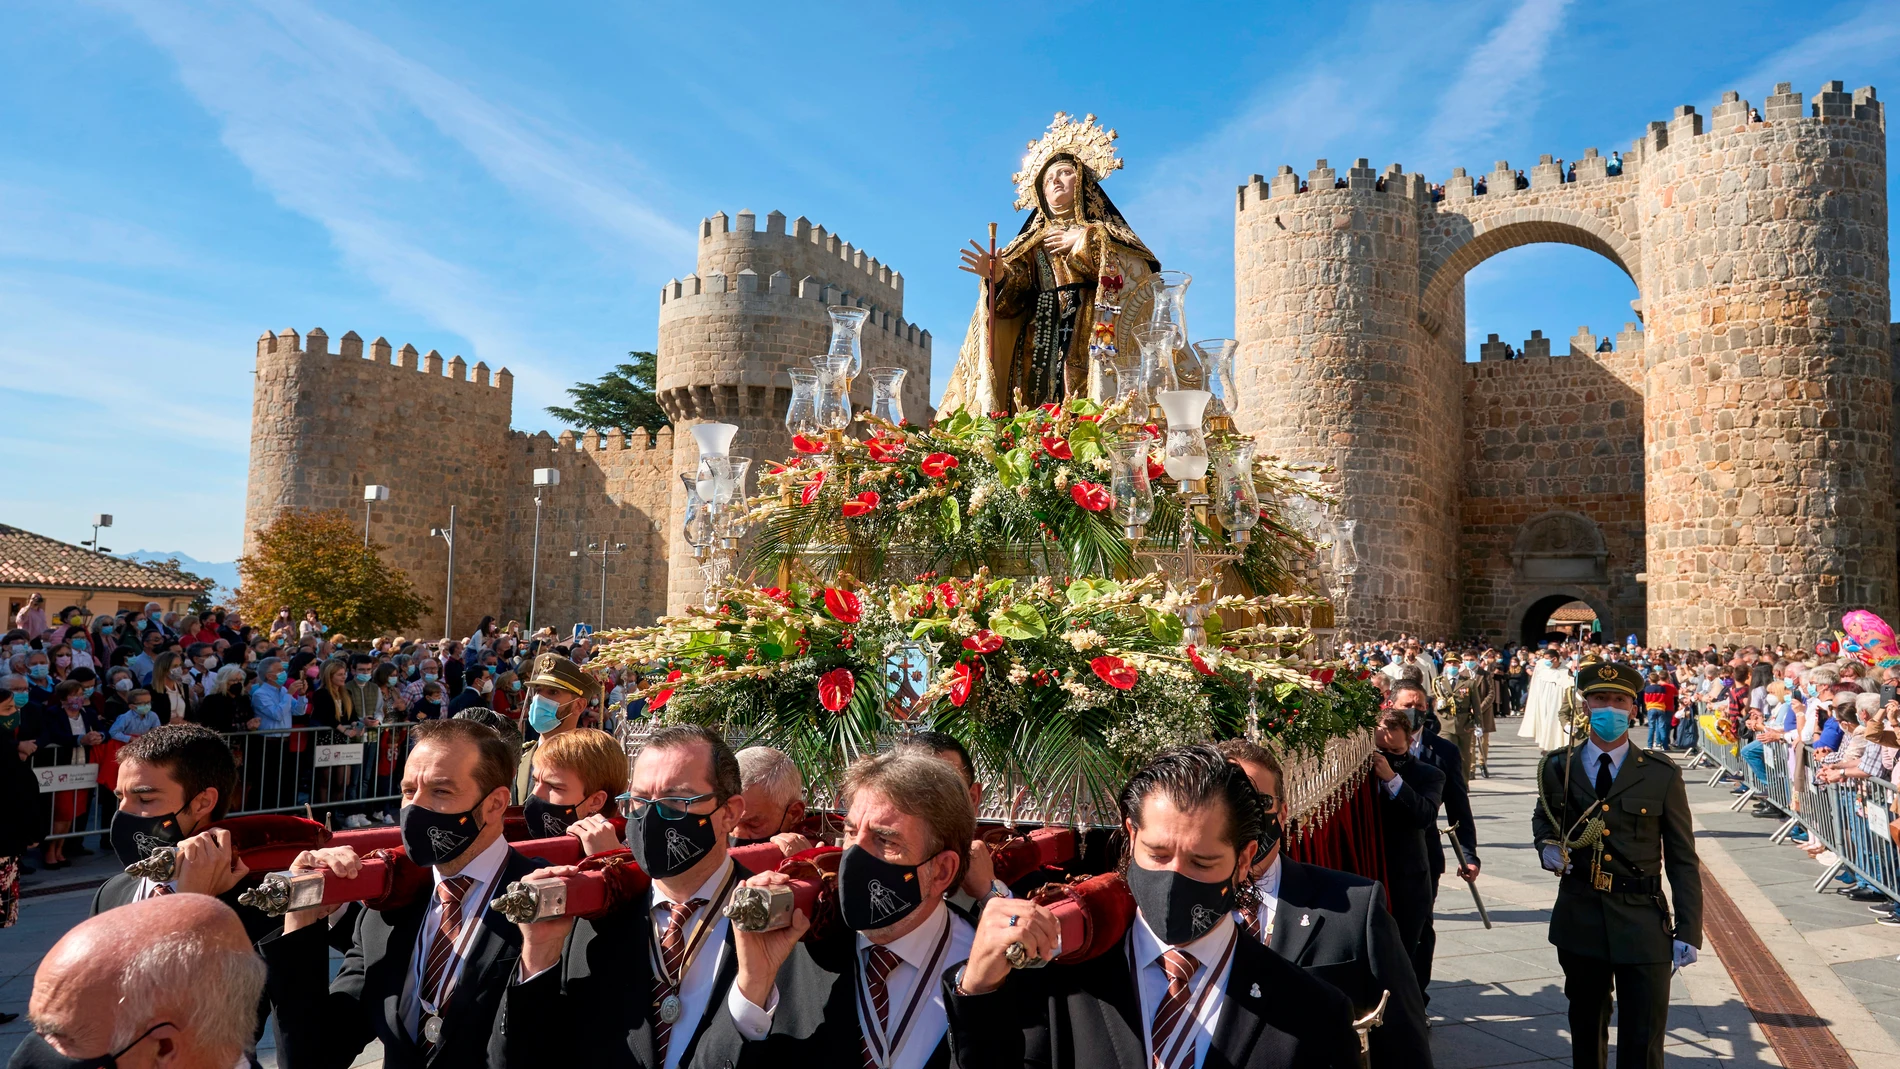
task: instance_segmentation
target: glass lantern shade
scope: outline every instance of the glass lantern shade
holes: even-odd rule
[[[819,374],[816,370],[795,368],[787,371],[793,387],[785,419],[785,424],[789,433],[809,437],[816,437],[821,431],[818,421]]]
[[[1215,504],[1216,514],[1223,528],[1231,535],[1240,534],[1238,541],[1246,541],[1245,533],[1258,525],[1260,504],[1253,476],[1256,444],[1249,440],[1235,438],[1214,453],[1217,482]]]
[[[828,354],[811,358],[811,363],[818,373],[819,390],[817,397],[818,424],[822,430],[845,430],[851,421],[851,403],[848,392],[850,383],[849,356]]]
[[[1198,354],[1205,371],[1205,386],[1213,395],[1209,408],[1209,417],[1231,417],[1238,401],[1234,383],[1235,361],[1238,343],[1233,339],[1208,339],[1194,344],[1193,348]]]
[[[729,455],[731,444],[739,429],[736,425],[721,423],[697,423],[690,429],[698,448],[700,458],[722,458]]]
[[[907,374],[907,369],[888,367],[872,368],[868,375],[872,384],[872,394],[870,414],[895,426],[901,425],[904,419],[900,392],[903,381]]]
[[[1112,498],[1111,511],[1129,537],[1135,538],[1152,517],[1155,505],[1154,493],[1149,480],[1147,463],[1152,440],[1144,437],[1115,444],[1109,451],[1111,474],[1110,486]]]
[[[864,324],[869,314],[869,309],[851,306],[830,306],[828,310],[832,325],[832,333],[828,355],[848,357],[848,364],[845,374],[854,379],[862,369],[861,336]]]
[[[1168,426],[1162,464],[1169,476],[1180,482],[1196,481],[1205,477],[1209,464],[1208,446],[1202,428],[1202,421],[1211,396],[1206,390],[1173,390],[1160,392],[1157,399],[1167,417]]]

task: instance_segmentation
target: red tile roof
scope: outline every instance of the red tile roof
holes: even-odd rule
[[[204,588],[201,584],[188,580],[166,564],[149,564],[129,561],[5,525],[0,525],[0,585],[107,591],[134,592],[145,595],[192,594]]]

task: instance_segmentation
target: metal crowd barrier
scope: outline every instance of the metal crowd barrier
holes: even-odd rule
[[[411,746],[412,722],[395,722],[348,731],[323,726],[221,733],[231,746],[240,778],[230,809],[230,815],[310,811],[321,820],[327,812],[338,825],[356,814],[372,820],[384,812],[392,816],[399,805],[402,769]],[[115,778],[115,769],[101,770],[104,746],[86,753],[75,747],[46,747],[36,753],[46,839],[72,839],[105,833],[117,803],[107,783]],[[66,831],[56,830],[61,822],[69,825]]]
[[[1790,745],[1779,741],[1762,743],[1763,768],[1759,774],[1741,755],[1741,744],[1725,742],[1713,729],[1713,718],[1700,719],[1698,750],[1719,768],[1708,784],[1713,785],[1724,776],[1733,776],[1749,789],[1730,808],[1736,811],[1752,800],[1765,801],[1787,818],[1770,837],[1778,843],[1800,826],[1838,858],[1814,883],[1815,891],[1823,888],[1841,872],[1849,872],[1893,900],[1900,901],[1900,853],[1888,830],[1900,801],[1900,791],[1891,781],[1873,777],[1826,784],[1816,779],[1815,770],[1825,766],[1817,760],[1810,745],[1801,743],[1799,766],[1792,767]]]

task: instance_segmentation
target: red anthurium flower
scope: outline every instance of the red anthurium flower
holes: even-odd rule
[[[827,710],[835,713],[843,709],[850,703],[855,691],[855,678],[850,669],[841,667],[824,674],[817,683],[818,692],[821,703]]]
[[[646,707],[649,713],[662,707],[670,700],[675,688],[667,687],[654,695],[649,701]],[[676,682],[682,678],[682,672],[676,668],[668,674],[665,681],[669,683]]]
[[[1185,648],[1190,661],[1197,671],[1206,676],[1215,676],[1215,672],[1199,654],[1196,646],[1188,644]]]
[[[1072,499],[1080,507],[1091,512],[1099,512],[1108,508],[1112,502],[1112,494],[1106,486],[1086,481],[1078,481],[1070,486]]]
[[[823,441],[815,440],[802,435],[795,435],[793,439],[794,449],[801,453],[812,454],[824,453],[828,447]]]
[[[1055,436],[1043,436],[1041,440],[1042,446],[1049,455],[1059,460],[1073,460],[1073,453],[1071,447],[1065,439]]]
[[[948,691],[952,704],[957,707],[962,707],[968,700],[975,684],[984,672],[981,663],[961,662],[954,667],[955,676]]]
[[[1147,472],[1148,476],[1151,481],[1158,480],[1166,474],[1166,470],[1164,464],[1151,458],[1147,460]]]
[[[957,590],[951,583],[945,582],[938,585],[935,589],[939,600],[945,609],[953,609],[958,605],[959,601]]]
[[[1090,663],[1094,672],[1102,681],[1119,690],[1129,690],[1136,684],[1137,676],[1135,668],[1119,657],[1105,655],[1093,659]]]
[[[824,588],[824,602],[827,612],[836,619],[844,623],[858,623],[861,617],[861,605],[859,597],[853,592],[837,588]]]
[[[826,472],[821,469],[816,474],[814,479],[803,487],[800,497],[802,505],[809,506],[816,500],[825,479]]]
[[[842,503],[841,510],[844,516],[849,517],[863,516],[876,508],[880,502],[880,495],[873,491],[864,491],[855,498]]]
[[[934,479],[939,479],[945,477],[949,471],[959,466],[959,461],[955,456],[942,452],[936,452],[928,455],[919,464],[920,470],[926,475]]]
[[[760,593],[767,598],[789,606],[791,602],[790,595],[784,590],[775,586],[761,589]]]
[[[1006,641],[1003,636],[997,634],[987,629],[978,631],[962,640],[962,648],[981,655],[992,653],[1002,648]]]
[[[1092,415],[1081,415],[1077,417],[1079,421],[1095,423],[1100,421],[1102,417],[1099,413]]]
[[[1333,680],[1335,673],[1334,669],[1329,668],[1322,670],[1316,670],[1309,673],[1310,677],[1318,681],[1323,684],[1330,684]]]
[[[1060,404],[1055,402],[1049,402],[1038,406],[1039,410],[1051,416],[1059,415],[1061,408]]]
[[[905,450],[905,441],[901,438],[891,438],[889,439],[874,439],[866,444],[866,448],[873,460],[886,463],[894,462],[901,459]]]
[[[1143,426],[1142,431],[1144,435],[1152,439],[1160,440],[1165,437],[1155,423],[1148,423]]]

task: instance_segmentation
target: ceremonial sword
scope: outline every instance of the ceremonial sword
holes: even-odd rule
[[[1461,871],[1470,864],[1461,844],[1454,834],[1459,826],[1456,822],[1448,828],[1440,829],[1440,833],[1448,837],[1457,859]],[[1466,880],[1467,884],[1479,913],[1486,929],[1491,929],[1493,926],[1485,906],[1475,885],[1475,880]]]

